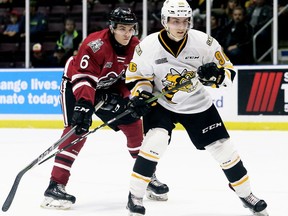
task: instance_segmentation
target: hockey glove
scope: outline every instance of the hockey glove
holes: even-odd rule
[[[100,109],[108,111],[110,111],[117,114],[122,112],[127,108],[127,104],[128,100],[115,93],[101,93],[100,98],[100,100],[104,102]]]
[[[152,102],[148,103],[146,101],[155,96],[151,93],[146,91],[143,91],[138,94],[139,95],[132,97],[128,103],[128,108],[131,112],[131,116],[135,118],[140,118],[140,117],[145,115],[151,110],[151,106],[155,106],[157,104],[156,101],[156,100]]]
[[[77,126],[76,129],[75,133],[78,135],[80,135],[89,131],[89,129],[92,123],[92,116],[94,112],[94,106],[89,102],[82,99],[81,99],[75,104],[74,108],[74,112],[72,118],[72,123],[71,121],[72,126]]]
[[[220,68],[213,62],[202,65],[198,68],[197,72],[199,79],[199,80],[203,85],[207,86],[211,86],[215,85],[218,89],[220,84],[221,85],[224,80],[225,76],[225,72],[223,67]]]

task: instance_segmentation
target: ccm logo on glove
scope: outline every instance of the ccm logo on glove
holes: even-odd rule
[[[74,111],[84,112],[88,113],[86,112],[90,112],[88,111],[91,109],[83,107],[79,106],[75,106]]]

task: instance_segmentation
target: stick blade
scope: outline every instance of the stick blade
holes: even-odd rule
[[[19,172],[15,179],[11,189],[2,207],[2,211],[4,212],[8,211],[8,210],[10,207],[13,201],[19,185],[21,179],[25,173],[25,170],[24,170],[20,172]]]

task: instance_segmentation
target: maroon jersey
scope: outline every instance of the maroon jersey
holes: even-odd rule
[[[125,54],[121,56],[117,55],[111,44],[111,34],[109,29],[106,29],[90,34],[83,42],[76,56],[69,59],[65,67],[64,76],[71,80],[76,101],[82,98],[94,104],[95,92],[99,89],[109,89],[111,91],[115,90],[119,94],[124,97],[128,97],[130,93],[125,84],[124,74],[127,67],[133,56],[135,46],[139,43],[139,39],[133,36],[126,48]]]

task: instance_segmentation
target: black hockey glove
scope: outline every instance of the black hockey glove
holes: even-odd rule
[[[105,102],[104,103],[100,108],[100,109],[113,112],[114,113],[120,113],[124,111],[127,107],[128,100],[115,93],[101,93],[100,98],[97,98],[97,100]],[[96,93],[97,95],[97,92]]]
[[[131,112],[131,116],[135,118],[140,118],[140,117],[145,115],[151,110],[151,106],[155,106],[157,104],[156,101],[156,100],[152,102],[148,103],[146,101],[155,96],[151,93],[146,91],[143,91],[139,93],[139,95],[132,97],[128,103],[128,108]]]
[[[200,82],[204,85],[206,86],[210,86],[215,85],[218,89],[220,84],[221,85],[224,80],[225,76],[225,72],[223,67],[220,68],[213,62],[202,65],[198,68],[197,73],[199,77]]]
[[[92,123],[92,116],[94,112],[94,106],[89,102],[85,100],[81,99],[75,104],[74,108],[74,112],[72,118],[72,123],[71,121],[72,126],[73,126],[77,125],[75,133],[78,135],[80,135],[89,131],[89,129]]]

